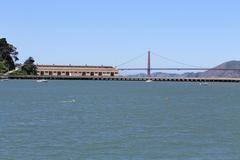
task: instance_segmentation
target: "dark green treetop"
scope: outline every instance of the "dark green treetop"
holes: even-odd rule
[[[15,63],[18,59],[17,54],[18,56],[18,53],[16,47],[15,47],[11,44],[9,44],[5,38],[0,38],[0,73],[4,73],[8,71],[16,69],[15,68]]]
[[[36,61],[31,57],[29,57],[24,63],[21,69],[21,70],[24,74],[31,75],[36,75],[37,73],[37,66],[33,63]]]

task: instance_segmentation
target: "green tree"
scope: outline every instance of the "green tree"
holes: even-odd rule
[[[31,75],[36,75],[37,73],[37,66],[34,64],[35,60],[31,57],[29,57],[24,63],[21,69],[24,74]]]
[[[11,44],[9,44],[5,38],[0,38],[0,72],[3,73],[8,72],[6,71],[14,70],[15,68],[15,63],[18,59],[17,54],[18,56],[18,54],[16,47],[15,47]]]
[[[8,70],[7,66],[6,61],[2,61],[4,60],[0,61],[0,73],[6,73]]]

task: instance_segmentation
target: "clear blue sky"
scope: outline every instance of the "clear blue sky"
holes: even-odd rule
[[[40,0],[36,1],[30,0],[1,0],[1,6],[0,13],[1,17],[0,32],[0,37],[6,37],[10,43],[14,44],[18,49],[21,62],[29,56],[33,56],[39,64],[63,64],[116,65],[145,52],[150,48],[154,52],[166,57],[177,60],[182,62],[199,66],[213,66],[222,62],[235,59],[240,60],[240,0]],[[153,61],[153,66],[160,67],[178,67],[179,65],[169,62],[157,57]],[[124,67],[131,66],[142,67],[146,66],[146,56]]]

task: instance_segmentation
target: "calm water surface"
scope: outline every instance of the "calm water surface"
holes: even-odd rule
[[[153,159],[174,160],[240,160],[240,83],[213,83],[208,86],[201,86],[197,83],[181,83],[155,82],[151,83],[139,82],[90,81],[51,81],[45,84],[32,81],[9,81],[0,83],[0,159],[7,160],[76,160],[84,159],[89,160],[149,160]]]

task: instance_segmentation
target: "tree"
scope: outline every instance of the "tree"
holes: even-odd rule
[[[24,63],[21,69],[23,73],[27,74],[28,75],[36,75],[37,73],[37,66],[33,63],[36,61],[31,57],[29,57]]]
[[[6,73],[8,70],[6,63],[6,61],[0,61],[0,73]]]
[[[9,44],[5,38],[0,38],[0,72],[4,73],[8,71],[16,69],[15,68],[15,63],[18,59],[19,60],[17,56],[18,54],[16,47],[15,47],[11,44]]]

